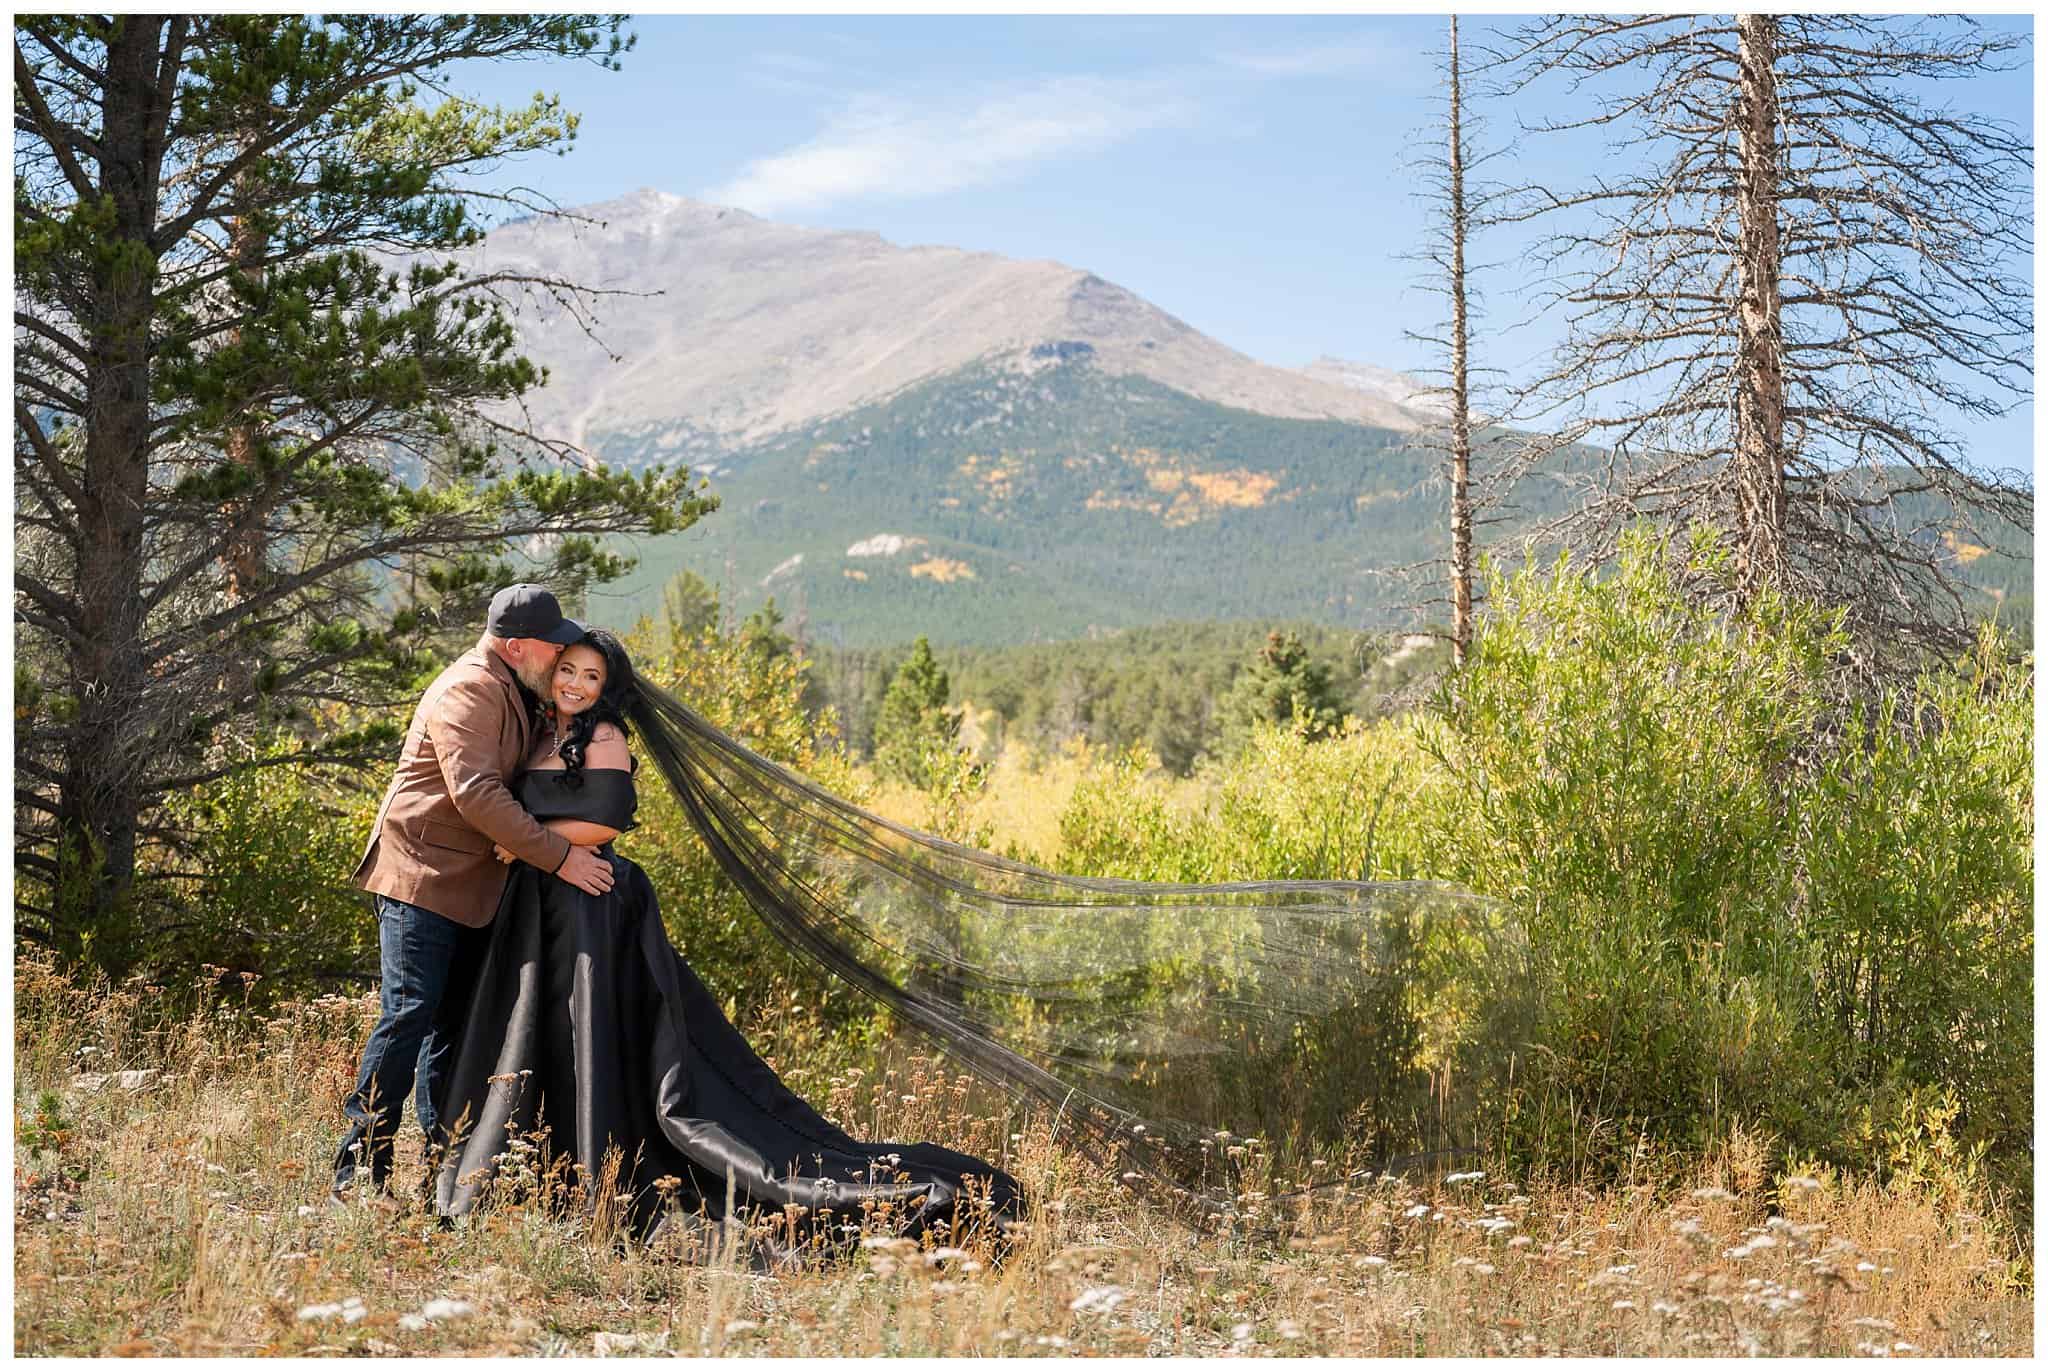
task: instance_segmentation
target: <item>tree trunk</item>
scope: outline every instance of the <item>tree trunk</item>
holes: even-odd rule
[[[226,554],[228,595],[231,600],[241,600],[256,590],[264,573],[266,549],[261,525],[268,507],[260,473],[254,472],[260,429],[252,419],[240,416],[228,430],[225,447],[228,460],[251,470],[252,479],[258,482],[239,508],[232,506],[223,513],[237,524]],[[255,207],[259,177],[254,172],[242,176],[237,189],[245,211],[234,220],[230,250],[246,282],[260,284],[264,275],[263,265],[269,246],[269,236]],[[238,326],[228,332],[228,345],[233,348],[243,341],[243,330]]]
[[[1471,637],[1473,550],[1470,492],[1471,426],[1469,410],[1467,297],[1464,252],[1468,225],[1464,193],[1461,91],[1457,22],[1454,15],[1449,20],[1448,192],[1451,261],[1449,282],[1452,302],[1451,415],[1452,470],[1450,496],[1454,663],[1463,667]]]
[[[143,796],[142,747],[147,707],[143,655],[144,503],[147,494],[152,304],[157,267],[150,239],[157,215],[162,149],[157,68],[162,17],[117,16],[106,55],[108,77],[99,152],[100,188],[111,201],[114,225],[108,249],[96,261],[87,329],[91,344],[85,379],[87,404],[78,520],[83,546],[78,579],[81,648],[71,659],[76,714],[65,738],[59,808],[65,877],[57,894],[62,949],[118,970],[129,956],[120,932],[135,877],[138,826]]]
[[[1740,85],[1736,114],[1740,161],[1737,190],[1740,239],[1738,266],[1740,287],[1732,466],[1736,503],[1738,591],[1745,600],[1782,582],[1787,569],[1787,513],[1783,437],[1786,397],[1780,311],[1781,248],[1778,206],[1780,118],[1775,69],[1778,19],[1767,14],[1738,16]]]

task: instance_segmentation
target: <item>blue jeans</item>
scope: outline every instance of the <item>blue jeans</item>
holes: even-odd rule
[[[417,1084],[416,1112],[430,1150],[447,1142],[434,1106],[452,1061],[489,937],[489,928],[472,929],[414,905],[380,895],[375,898],[380,940],[380,1017],[366,1043],[356,1085],[343,1104],[351,1126],[335,1157],[336,1186],[349,1184],[365,1162],[374,1184],[387,1184],[406,1094]]]

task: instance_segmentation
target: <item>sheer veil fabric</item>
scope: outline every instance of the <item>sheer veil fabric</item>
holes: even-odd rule
[[[631,718],[641,753],[659,769],[719,864],[775,935],[816,964],[874,998],[980,1077],[1044,1103],[1088,1152],[1146,1193],[1211,1213],[1235,1207],[1244,1139],[1306,1151],[1342,1136],[1365,1144],[1376,1161],[1470,1145],[1511,1066],[1529,1004],[1528,946],[1499,903],[1434,882],[1282,881],[1189,885],[1066,876],[959,845],[870,814],[752,751],[644,679]]]

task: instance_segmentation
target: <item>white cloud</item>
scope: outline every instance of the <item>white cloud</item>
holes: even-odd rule
[[[789,150],[753,161],[731,180],[704,193],[706,199],[768,216],[861,196],[919,197],[988,184],[1057,157],[1102,148],[1145,130],[1189,122],[1195,104],[1162,82],[1111,81],[1069,76],[973,98],[950,98],[919,105],[893,97],[859,97],[817,136]]]

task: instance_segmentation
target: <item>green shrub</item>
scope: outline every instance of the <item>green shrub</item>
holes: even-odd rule
[[[1684,583],[1726,572],[1704,541],[1677,558],[1667,546],[1636,539],[1605,579],[1564,565],[1494,578],[1468,670],[1446,681],[1418,728],[1421,745],[1452,784],[1422,867],[1509,901],[1525,921],[1551,980],[1550,1017],[1524,1088],[1570,1104],[1546,1114],[1561,1129],[1614,1119],[1618,1142],[1643,1132],[1694,1143],[1719,1132],[1732,1115],[1764,1122],[1792,1143],[1838,1160],[1886,1164],[1856,1144],[1857,1122],[1902,1086],[1954,1092],[1960,1140],[2011,1150],[2028,1136],[2031,1065],[2031,665],[2007,666],[2000,641],[1988,635],[1973,662],[1861,703],[1843,703],[1832,667],[1846,645],[1834,614],[1768,596],[1734,616],[1703,609]],[[1557,1138],[1526,1137],[1530,1151],[1556,1157]]]
[[[298,762],[299,744],[284,739],[249,757],[262,765],[212,781],[168,802],[173,822],[197,836],[193,850],[177,860],[182,871],[153,873],[153,880],[168,883],[169,907],[146,962],[175,984],[180,971],[205,964],[261,976],[266,996],[351,987],[375,977],[377,930],[366,896],[348,883],[363,848],[381,793],[362,784],[339,784],[331,771],[309,769]]]
[[[1437,877],[1502,900],[1527,933],[1537,1019],[1520,1028],[1513,1088],[1495,1101],[1496,1142],[1524,1162],[1619,1172],[1642,1147],[1698,1150],[1741,1121],[1814,1158],[1885,1172],[1901,1169],[1937,1115],[1942,1149],[2016,1172],[2031,1134],[2032,940],[2031,667],[1990,630],[1970,662],[1859,703],[1841,687],[1839,620],[1815,606],[1766,598],[1733,615],[1706,609],[1687,583],[1726,574],[1706,541],[1680,552],[1639,537],[1603,577],[1567,564],[1494,575],[1468,668],[1446,679],[1428,709],[1412,719],[1360,725],[1318,744],[1280,727],[1257,730],[1243,756],[1200,775],[1211,794],[1200,811],[1175,809],[1141,750],[1093,770],[1060,816],[1064,867],[1092,874],[1172,881]],[[1464,1007],[1417,1007],[1439,1021],[1414,1050],[1443,1056],[1460,1036],[1506,1032],[1469,988]]]

